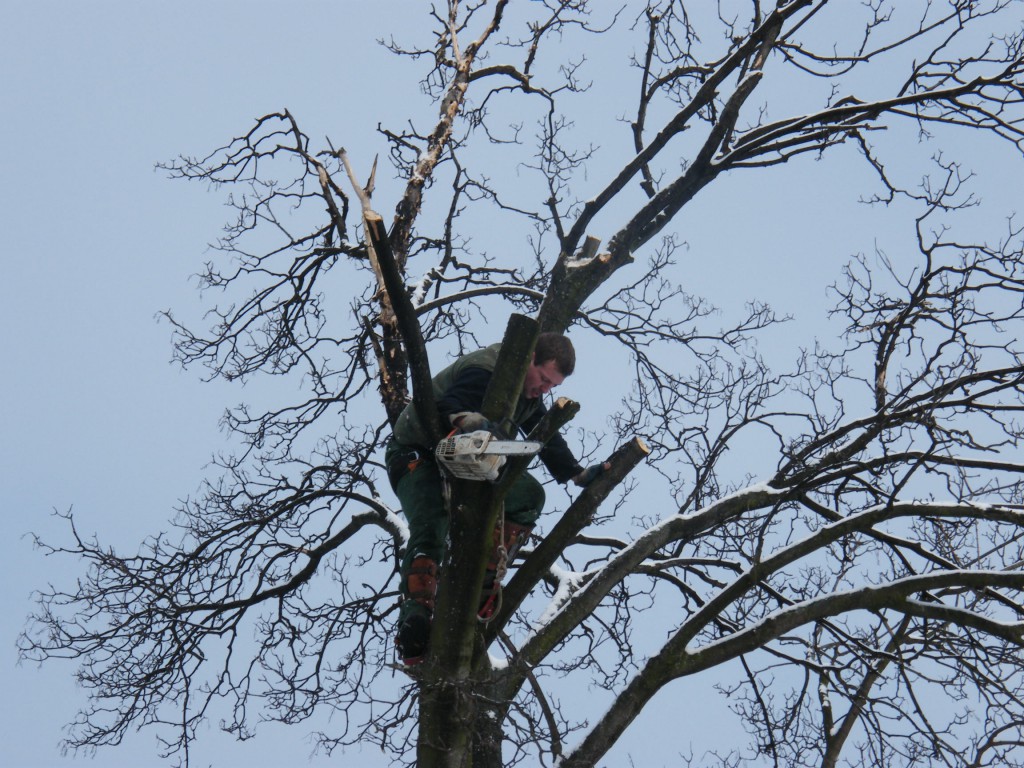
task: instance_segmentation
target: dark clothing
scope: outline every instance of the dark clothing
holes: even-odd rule
[[[410,403],[398,418],[385,457],[389,478],[409,522],[410,535],[402,565],[402,590],[406,591],[408,573],[413,559],[422,554],[440,564],[448,529],[448,516],[444,506],[440,471],[434,458],[434,445],[430,445],[414,405]],[[451,427],[451,415],[462,412],[479,412],[496,363],[500,345],[496,344],[463,356],[437,374],[432,381],[433,392],[440,414],[443,427]],[[528,473],[523,473],[512,485],[504,499],[504,514],[507,521],[530,529],[540,515],[545,499],[544,487]],[[556,481],[564,483],[583,471],[563,438],[556,434],[540,452],[539,457]],[[510,423],[500,425],[511,438],[520,433],[528,434],[544,416],[546,409],[540,398],[528,399],[521,396],[515,407]]]
[[[443,427],[449,427],[452,414],[468,411],[478,412],[482,406],[484,397],[495,366],[500,345],[496,344],[464,356],[440,372],[433,380],[434,392]],[[565,483],[583,470],[561,435],[555,434],[540,452],[539,457],[557,483]],[[540,422],[547,410],[540,398],[530,399],[521,396],[515,407],[510,423],[499,425],[511,438],[520,433],[527,435]],[[410,403],[399,417],[394,430],[394,440],[406,447],[422,450],[431,456],[434,446],[429,445],[414,406]]]
[[[478,411],[482,405],[484,395],[492,375],[491,371],[473,367],[466,370],[449,390],[438,404],[443,423],[447,424],[451,414],[467,411]],[[546,444],[539,454],[539,458],[557,482],[564,483],[583,470],[576,460],[561,434],[555,434]],[[521,432],[525,437],[534,429],[548,411],[542,401],[538,398],[534,407],[528,412],[520,423],[514,423],[515,430],[508,430],[506,424],[498,425],[507,432]]]
[[[403,592],[406,585],[406,576],[413,560],[421,555],[441,564],[448,531],[449,519],[443,500],[442,477],[434,458],[417,458],[407,461],[410,456],[392,442],[387,453],[389,476],[397,479],[393,486],[409,524],[409,537],[401,567]],[[522,473],[510,487],[504,499],[504,514],[507,521],[531,529],[542,512],[545,500],[544,487],[530,473]]]

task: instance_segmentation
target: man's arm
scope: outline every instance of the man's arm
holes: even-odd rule
[[[437,406],[443,425],[458,426],[452,422],[452,415],[467,412],[479,412],[482,406],[484,398],[492,373],[484,368],[470,367],[461,372],[452,384],[444,393],[438,401]]]
[[[539,457],[555,480],[560,483],[565,483],[578,477],[585,471],[576,459],[565,440],[560,434],[555,434],[547,443],[540,453]]]
[[[579,463],[561,434],[556,433],[546,444],[539,454],[539,457],[555,480],[560,483],[565,483],[576,478],[584,469]],[[547,412],[546,406],[541,402],[531,416],[522,423],[521,429],[527,436],[535,428]]]
[[[442,423],[460,427],[451,418],[468,413],[478,416],[493,372],[483,368],[471,367],[465,369],[439,399],[437,404]],[[608,469],[608,465],[596,465],[585,469],[577,460],[561,434],[555,434],[540,452],[539,457],[555,480],[560,483],[573,481],[580,486],[585,486],[594,479],[604,470]],[[548,411],[542,401],[533,414],[518,427],[527,436]]]

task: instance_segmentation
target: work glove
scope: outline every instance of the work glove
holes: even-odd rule
[[[461,432],[466,433],[482,430],[501,436],[501,431],[497,424],[489,420],[481,414],[477,412],[459,412],[451,415],[450,419],[453,425],[457,427]]]
[[[591,465],[572,478],[573,482],[580,487],[586,487],[604,472],[608,467],[608,463]]]

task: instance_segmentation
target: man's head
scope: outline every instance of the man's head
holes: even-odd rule
[[[558,333],[546,332],[539,335],[535,349],[533,361],[527,370],[524,385],[524,393],[527,398],[532,399],[539,397],[562,383],[564,379],[573,373],[575,366],[575,351],[568,338]]]

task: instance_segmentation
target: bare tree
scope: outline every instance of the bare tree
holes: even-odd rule
[[[968,0],[590,3],[586,0],[451,0],[431,7],[425,41],[386,41],[392,53],[422,66],[422,90],[433,111],[379,132],[401,188],[388,226],[380,213],[367,157],[348,157],[337,143],[316,148],[290,112],[271,113],[210,155],[168,163],[169,174],[230,190],[235,213],[202,280],[230,296],[205,334],[174,322],[179,360],[229,380],[276,374],[303,382],[303,398],[258,412],[239,407],[228,416],[241,450],[221,459],[204,495],[182,506],[174,528],[127,556],[73,533],[70,543],[39,546],[83,560],[88,571],[74,586],[44,589],[21,651],[27,658],[73,657],[92,700],[68,739],[75,749],[117,744],[128,729],[153,724],[185,761],[200,722],[227,710],[226,730],[247,736],[260,716],[296,724],[324,711],[342,714],[320,745],[378,744],[397,759],[422,766],[597,765],[661,690],[684,690],[710,669],[750,739],[698,757],[699,765],[1024,766],[1024,514],[1019,446],[1024,398],[1024,255],[1019,225],[977,236],[960,234],[974,207],[969,169],[973,145],[994,143],[1018,176],[1024,144],[1024,9],[1016,0]],[[583,350],[599,350],[634,373],[617,410],[586,422],[585,448],[613,468],[545,519],[544,533],[521,553],[494,621],[482,626],[475,615],[488,543],[506,484],[455,483],[451,531],[428,662],[396,685],[391,638],[404,523],[382,483],[381,447],[397,414],[413,398],[439,431],[428,379],[447,354],[476,346],[481,320],[510,317],[507,345],[484,412],[498,417],[511,406],[538,331],[570,329]],[[730,318],[687,288],[676,216],[715,181],[769,185],[785,167],[857,153],[875,181],[863,194],[915,224],[913,241],[852,259],[835,284],[832,322],[789,332],[789,366],[769,365],[756,344],[783,320],[763,301]],[[581,714],[567,697],[592,681],[612,691],[603,712]],[[542,431],[548,435],[576,417],[578,404],[560,399]],[[625,138],[624,153],[586,142],[584,128]],[[768,474],[755,477],[731,456],[770,456]],[[516,232],[525,258],[508,254],[508,232]],[[606,417],[617,445],[594,437]],[[790,239],[799,242],[802,214],[793,210]],[[593,96],[613,114],[593,122]]]

